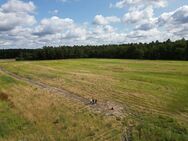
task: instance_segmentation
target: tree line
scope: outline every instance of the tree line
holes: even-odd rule
[[[60,46],[58,47],[46,46],[42,48],[38,49],[1,49],[0,52],[0,59],[9,59],[14,58],[18,60],[46,60],[59,59],[80,58],[106,58],[127,59],[139,59],[160,60],[188,60],[188,40],[183,39],[175,41],[172,42],[169,38],[167,41],[163,42],[155,41],[157,42],[145,43],[133,43],[129,44],[111,45],[107,45],[93,46],[89,45],[83,46]]]

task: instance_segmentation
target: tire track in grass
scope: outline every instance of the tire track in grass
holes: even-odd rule
[[[70,100],[77,101],[83,104],[91,109],[93,109],[91,110],[98,113],[102,113],[108,116],[113,116],[122,118],[126,116],[124,109],[125,108],[121,105],[113,102],[105,102],[107,103],[101,102],[96,103],[98,104],[92,105],[90,104],[90,100],[88,99],[71,92],[68,91],[64,89],[51,86],[42,82],[33,80],[16,74],[11,72],[7,70],[2,67],[0,67],[0,71],[4,72],[7,75],[18,80],[26,82],[31,85],[35,85],[34,86],[39,88],[42,89],[49,91],[49,92],[61,95]],[[113,110],[111,110],[111,107],[113,107]]]

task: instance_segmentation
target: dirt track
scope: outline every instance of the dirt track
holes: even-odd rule
[[[1,71],[10,76],[18,80],[26,82],[29,84],[39,88],[41,88],[55,94],[59,94],[65,97],[66,98],[71,99],[69,100],[77,101],[83,104],[95,112],[103,113],[104,114],[110,116],[120,117],[120,118],[125,116],[124,107],[119,104],[112,102],[100,102],[100,100],[97,104],[93,105],[89,104],[90,102],[90,100],[88,99],[71,92],[68,91],[61,88],[54,87],[44,83],[27,78],[21,76],[13,73],[4,69],[5,68],[0,67],[0,71]],[[115,109],[111,110],[112,106]]]

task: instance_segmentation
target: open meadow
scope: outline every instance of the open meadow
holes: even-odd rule
[[[132,141],[188,141],[188,62],[184,61],[154,61],[113,59],[69,59],[65,60],[41,61],[26,61],[0,60],[0,141],[90,141]],[[92,97],[98,100],[99,106],[84,104],[84,100],[89,101]]]

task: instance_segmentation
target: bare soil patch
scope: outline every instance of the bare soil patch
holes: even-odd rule
[[[3,101],[9,101],[9,97],[6,93],[0,92],[0,100]]]

